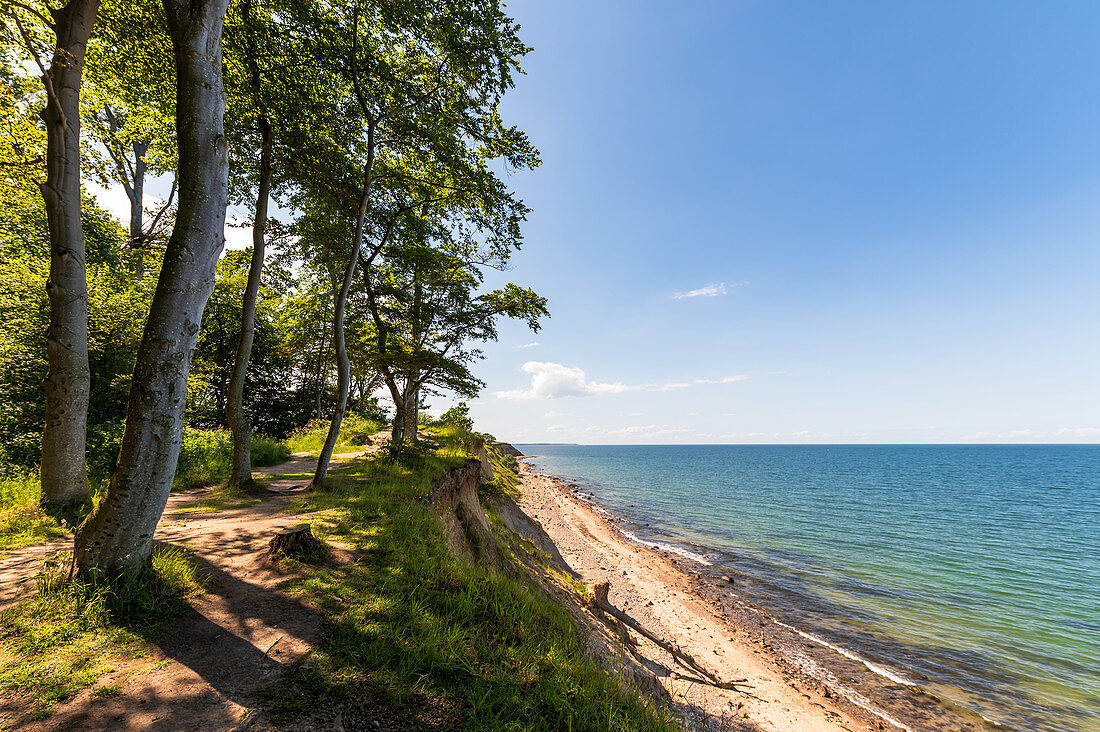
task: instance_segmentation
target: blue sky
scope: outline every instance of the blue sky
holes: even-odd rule
[[[545,162],[536,172],[516,172],[509,181],[532,208],[524,248],[505,277],[549,296],[553,316],[537,336],[508,323],[476,369],[488,388],[471,406],[477,426],[507,440],[601,443],[1100,442],[1100,43],[1100,3],[696,1],[520,0],[509,5],[533,51],[503,112],[538,144]],[[118,190],[100,193],[104,204],[126,217],[125,196]],[[248,246],[248,228],[226,228],[230,247]],[[437,414],[451,403],[437,396],[430,404]],[[248,208],[233,207],[230,218],[247,219]]]
[[[537,172],[516,173],[511,182],[534,210],[510,277],[550,297],[552,317],[537,336],[507,325],[478,370],[489,386],[471,408],[479,427],[516,442],[1100,442],[1100,276],[1100,47],[1095,42],[1100,6],[1093,3],[620,2],[523,0],[509,6],[533,51],[504,111],[541,149],[545,163]]]

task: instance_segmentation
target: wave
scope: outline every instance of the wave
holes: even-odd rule
[[[707,560],[704,556],[674,545],[657,542],[648,541],[640,538],[631,532],[620,527],[619,530],[629,540],[649,548],[659,549],[673,553],[696,562],[704,566],[713,566],[713,563]]]

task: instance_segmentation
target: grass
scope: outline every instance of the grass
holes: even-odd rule
[[[46,512],[40,505],[41,488],[38,476],[32,473],[14,473],[0,480],[0,550],[8,550],[45,541],[66,535],[72,528]]]
[[[0,474],[0,552],[43,542],[71,534],[106,488],[110,477],[102,475],[90,477],[92,499],[84,505],[58,512],[48,512],[40,506],[41,488],[38,473],[9,468]],[[177,489],[207,485],[225,480],[231,471],[232,437],[227,431],[209,431],[186,428],[173,487]],[[288,460],[291,454],[286,445],[256,435],[252,441],[253,466],[266,466],[280,464]],[[242,496],[218,493],[206,501],[209,505],[192,509],[240,508],[252,504]]]
[[[438,430],[439,447],[431,452],[404,452],[397,458],[376,456],[342,472],[342,485],[313,494],[301,508],[317,512],[313,522],[323,524],[332,538],[355,546],[358,559],[342,565],[299,566],[300,574],[287,582],[286,589],[321,610],[331,622],[331,632],[306,665],[297,665],[266,691],[268,711],[278,719],[289,719],[332,702],[403,714],[413,723],[449,729],[538,730],[678,730],[670,715],[641,698],[585,653],[585,640],[566,614],[528,584],[457,559],[444,542],[438,521],[426,503],[432,479],[466,458],[464,435]]]
[[[175,478],[173,485],[174,489],[186,489],[215,483],[228,477],[232,467],[232,436],[227,430],[201,430],[185,427]],[[287,446],[256,434],[252,439],[251,452],[253,467],[276,465],[287,461],[291,454]]]
[[[287,445],[292,453],[306,452],[311,453],[320,451],[324,445],[328,433],[330,420],[314,420],[293,433],[287,441]],[[386,428],[384,425],[350,413],[343,420],[340,433],[338,437],[337,448],[362,447],[362,442],[351,441],[361,435],[371,435]]]
[[[375,455],[335,473],[321,489],[308,494],[296,508],[307,511],[318,537],[355,548],[353,560],[310,563],[284,559],[294,570],[282,587],[324,615],[328,632],[315,651],[262,691],[265,710],[278,722],[339,705],[349,710],[398,715],[411,725],[442,729],[529,730],[679,730],[671,713],[639,695],[586,653],[587,640],[566,613],[514,571],[497,572],[459,560],[448,547],[428,500],[432,480],[468,458],[475,436],[456,428],[435,429],[434,446]],[[59,563],[39,577],[39,594],[0,615],[0,697],[18,700],[25,721],[48,716],[57,703],[90,686],[97,697],[119,694],[119,687],[95,684],[118,663],[149,653],[145,638],[179,612],[202,589],[192,567],[180,550],[157,548],[151,570],[139,580],[111,587],[66,582]],[[497,477],[489,491],[514,491],[507,465],[490,449]]]
[[[147,654],[144,637],[187,607],[187,601],[203,591],[198,576],[183,552],[171,547],[156,547],[150,570],[139,578],[109,586],[69,582],[66,577],[67,560],[49,564],[38,578],[38,595],[0,614],[0,696],[19,698],[27,720],[47,718],[56,704],[94,683],[102,674],[109,672],[119,660]],[[99,686],[92,692],[102,697],[119,693],[118,687]]]

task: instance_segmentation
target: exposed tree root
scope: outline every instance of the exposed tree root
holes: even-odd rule
[[[618,621],[618,630],[625,643],[633,645],[623,625],[629,627],[670,654],[686,668],[702,676],[716,687],[729,689],[746,684],[747,679],[736,679],[724,682],[715,674],[706,668],[678,646],[661,638],[643,627],[638,621],[611,604],[608,597],[610,586],[609,581],[601,581],[589,587],[588,607]]]

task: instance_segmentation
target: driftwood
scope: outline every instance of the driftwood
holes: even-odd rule
[[[733,688],[738,685],[743,685],[748,679],[739,679],[723,682],[714,673],[707,669],[677,645],[663,639],[646,629],[636,620],[623,611],[613,606],[608,599],[610,585],[609,581],[601,581],[590,587],[590,596],[587,603],[590,609],[597,610],[611,617],[634,630],[670,654],[686,668],[701,675],[715,686],[722,688]],[[630,642],[624,628],[620,626],[621,636],[626,642]]]
[[[272,556],[287,556],[301,558],[313,558],[323,555],[325,551],[325,544],[312,534],[310,524],[303,523],[277,533],[270,540],[268,553]]]

